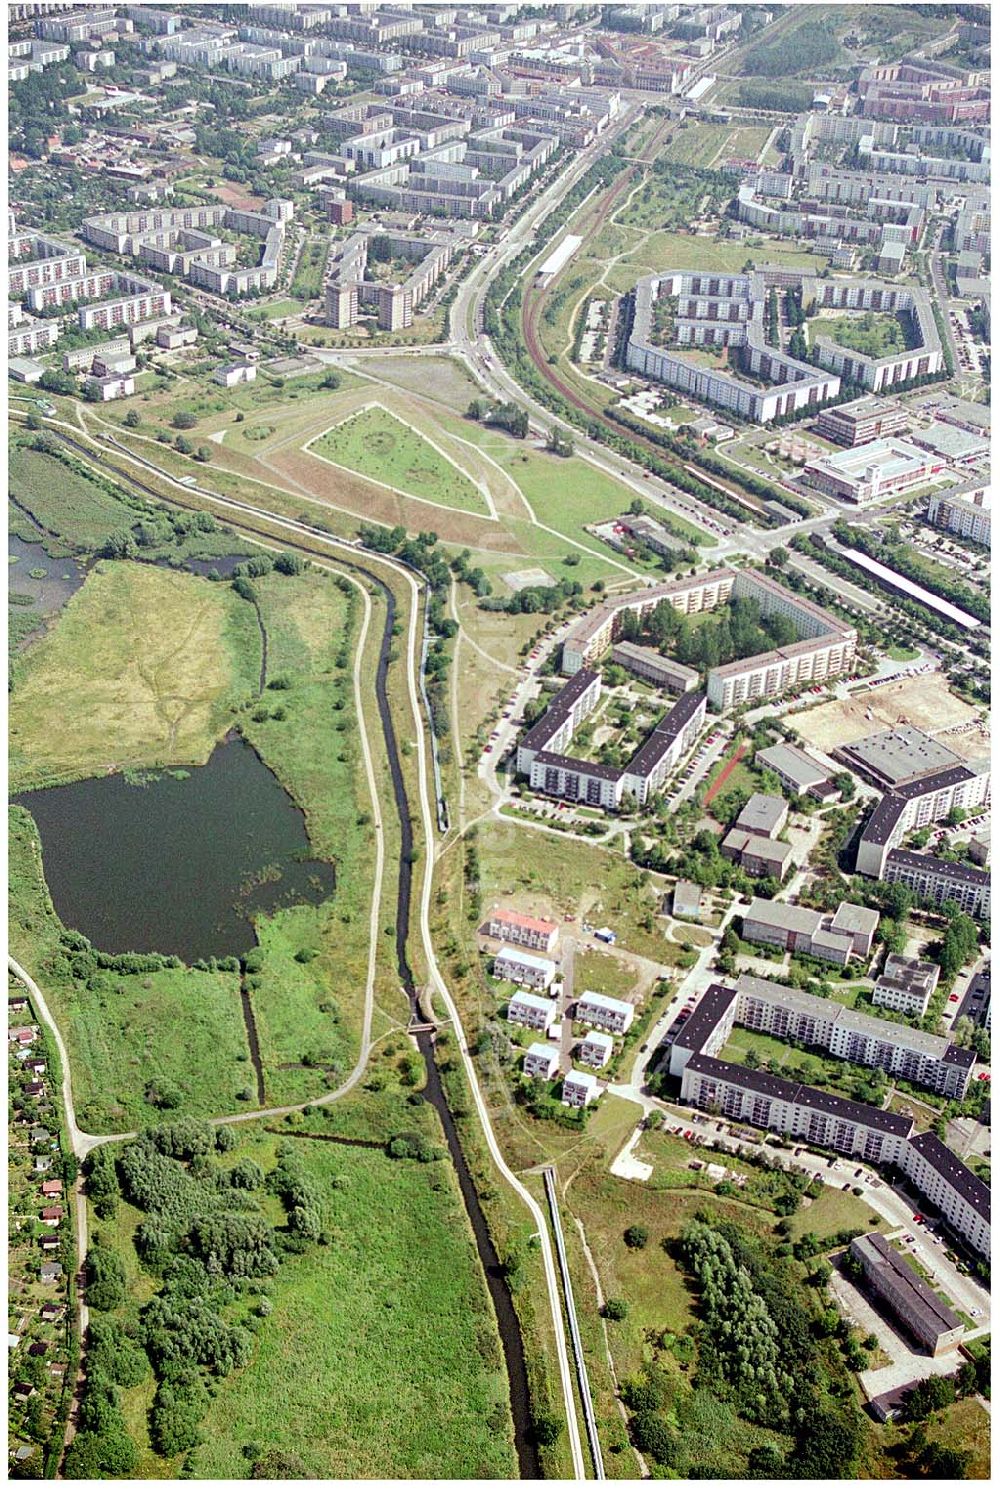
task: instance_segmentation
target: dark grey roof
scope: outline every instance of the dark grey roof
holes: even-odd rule
[[[943,1056],[943,1063],[949,1064],[967,1069],[971,1069],[975,1062],[975,1050],[960,1048],[953,1044],[949,1044]]]
[[[889,1299],[901,1320],[931,1337],[962,1328],[960,1319],[936,1294],[933,1290],[905,1261],[902,1256],[881,1234],[875,1232],[853,1239],[849,1250],[875,1267],[874,1286]]]
[[[911,1147],[921,1155],[986,1221],[990,1221],[990,1190],[988,1185],[968,1169],[946,1145],[931,1132],[923,1132],[911,1139]]]
[[[601,779],[616,781],[622,776],[621,769],[607,766],[598,762],[593,762],[544,750],[540,750],[535,757],[536,762],[548,766],[575,771],[582,775],[587,775]]]
[[[959,882],[964,882],[984,886],[990,883],[990,875],[988,871],[962,863],[955,863],[937,858],[931,855],[916,853],[901,849],[892,849],[889,855],[890,861],[915,870],[935,872]]]
[[[940,791],[974,778],[976,773],[967,765],[958,765],[905,784],[901,784],[893,788],[893,793],[907,800],[917,799]]]
[[[583,668],[573,676],[553,698],[546,711],[520,740],[520,746],[541,750],[559,727],[570,716],[573,705],[591,684],[598,675],[593,669]]]
[[[846,1121],[906,1138],[913,1129],[911,1118],[885,1111],[868,1104],[846,1099],[805,1084],[790,1081],[756,1070],[696,1053],[688,1063],[688,1068],[711,1077],[790,1104],[799,1104]]]
[[[685,1049],[700,1052],[718,1024],[738,997],[737,991],[719,984],[713,984],[706,990],[697,1008],[690,1016],[676,1037],[674,1043]]]
[[[664,719],[658,724],[628,763],[626,769],[628,773],[643,776],[648,775],[696,714],[705,701],[705,693],[691,691],[681,695]]]
[[[905,803],[901,795],[894,793],[888,793],[883,796],[874,809],[862,833],[862,841],[883,845],[889,842],[905,809]]]

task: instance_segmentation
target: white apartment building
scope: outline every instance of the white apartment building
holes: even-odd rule
[[[981,486],[961,488],[950,492],[934,493],[928,499],[927,520],[934,525],[989,548],[991,544],[991,501],[989,488]]]
[[[548,958],[539,957],[519,948],[507,947],[498,954],[494,960],[494,969],[493,974],[496,978],[510,981],[543,990],[549,987],[556,975],[556,964]]]
[[[582,1063],[599,1069],[605,1067],[611,1059],[614,1051],[614,1040],[610,1034],[599,1031],[591,1031],[582,1039],[577,1049],[577,1059]]]
[[[561,1098],[563,1104],[578,1108],[586,1107],[598,1097],[600,1088],[596,1077],[586,1072],[571,1071],[564,1077]]]
[[[530,1046],[525,1055],[523,1065],[523,1071],[526,1076],[547,1081],[553,1079],[558,1070],[559,1062],[559,1050],[551,1044],[536,1042]]]
[[[556,1018],[556,1007],[552,1000],[526,992],[516,992],[510,1000],[508,1007],[507,1018],[509,1022],[547,1033]]]
[[[633,1021],[635,1010],[632,1004],[597,992],[585,991],[577,1001],[575,1015],[577,1020],[617,1034],[623,1034],[627,1032]]]
[[[916,1017],[923,1017],[939,980],[940,970],[935,963],[901,955],[889,954],[886,959],[882,974],[878,979],[873,990],[872,1000],[875,1005]]]

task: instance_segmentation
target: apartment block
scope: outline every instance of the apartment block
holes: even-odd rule
[[[547,989],[555,977],[557,965],[550,959],[538,956],[516,947],[507,946],[494,958],[493,975],[498,978],[511,981],[537,989]]]
[[[564,1077],[561,1099],[563,1104],[577,1108],[584,1108],[597,1099],[600,1089],[596,1077],[586,1072],[571,1071]]]
[[[755,897],[743,915],[743,934],[746,939],[804,955],[845,965],[852,956],[864,958],[870,954],[873,934],[879,919],[878,912],[842,903],[834,917],[807,908]]]
[[[632,1004],[597,992],[585,991],[577,1000],[575,1014],[576,1019],[603,1030],[622,1035],[627,1032],[633,1020],[635,1011]]]
[[[943,1037],[848,1008],[830,999],[819,998],[759,978],[743,975],[737,981],[738,1004],[736,1020],[747,1028],[820,1048],[835,1057],[877,1069],[957,1100],[965,1098],[975,1060],[974,1051],[959,1049]]]
[[[935,963],[897,954],[889,954],[886,958],[883,970],[873,989],[872,1000],[875,1005],[917,1017],[924,1017],[939,980],[940,970]]]
[[[926,516],[928,521],[934,525],[989,548],[991,544],[991,498],[989,488],[977,484],[945,492],[935,492],[928,499]]]
[[[965,913],[983,921],[989,922],[991,903],[991,877],[988,871],[962,863],[952,863],[924,854],[894,848],[888,853],[883,876],[887,883],[904,883],[921,899],[939,905],[954,903]]]
[[[614,1052],[614,1040],[609,1033],[594,1030],[587,1034],[580,1042],[577,1048],[576,1057],[582,1063],[597,1068],[602,1068],[608,1064]]]
[[[517,992],[510,1000],[507,1013],[507,1021],[546,1032],[556,1020],[556,1007],[552,1000],[526,992]]]
[[[559,933],[558,924],[547,919],[525,915],[519,912],[501,909],[492,912],[485,926],[485,933],[490,936],[538,952],[549,953],[554,949]]]
[[[523,1064],[523,1072],[527,1076],[548,1081],[554,1078],[559,1066],[559,1051],[555,1046],[545,1043],[533,1043],[526,1052]]]

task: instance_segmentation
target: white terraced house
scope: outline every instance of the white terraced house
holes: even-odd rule
[[[634,1017],[635,1010],[632,1004],[597,992],[585,991],[577,1001],[575,1016],[577,1020],[619,1034],[624,1034],[630,1027]]]
[[[517,992],[510,1000],[508,1007],[507,1018],[509,1022],[520,1024],[526,1027],[547,1032],[556,1018],[556,1007],[552,1000],[525,992]]]
[[[493,975],[498,978],[540,989],[547,989],[555,977],[556,965],[551,959],[540,957],[515,947],[505,947],[494,959]]]

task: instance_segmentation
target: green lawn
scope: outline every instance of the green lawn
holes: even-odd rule
[[[912,342],[900,318],[894,315],[866,312],[860,315],[849,315],[822,320],[814,327],[814,335],[827,337],[839,345],[872,358],[880,358],[904,351]]]
[[[254,1083],[241,1013],[238,975],[171,968],[147,974],[98,973],[88,980],[73,977],[58,945],[61,928],[42,876],[40,844],[33,820],[23,808],[9,808],[9,941],[11,952],[39,982],[68,1045],[79,1121],[85,1131],[117,1131],[156,1120],[156,1110],[144,1097],[151,1083],[175,1090],[185,1114],[206,1115],[239,1108],[238,1093]]]
[[[309,449],[315,454],[404,493],[442,506],[479,513],[486,512],[486,505],[480,492],[469,477],[446,455],[413,427],[406,424],[380,405],[372,405],[347,418],[310,443]]]
[[[284,318],[301,314],[305,309],[307,301],[305,297],[302,298],[287,298],[268,304],[265,308],[266,319],[271,320]]]
[[[613,954],[589,950],[576,955],[574,959],[574,987],[577,992],[587,990],[599,992],[613,997],[626,998],[635,987],[637,976],[634,966],[617,958]]]
[[[303,245],[289,293],[294,297],[303,300],[313,299],[321,293],[325,267],[330,245],[329,232],[309,236]]]

